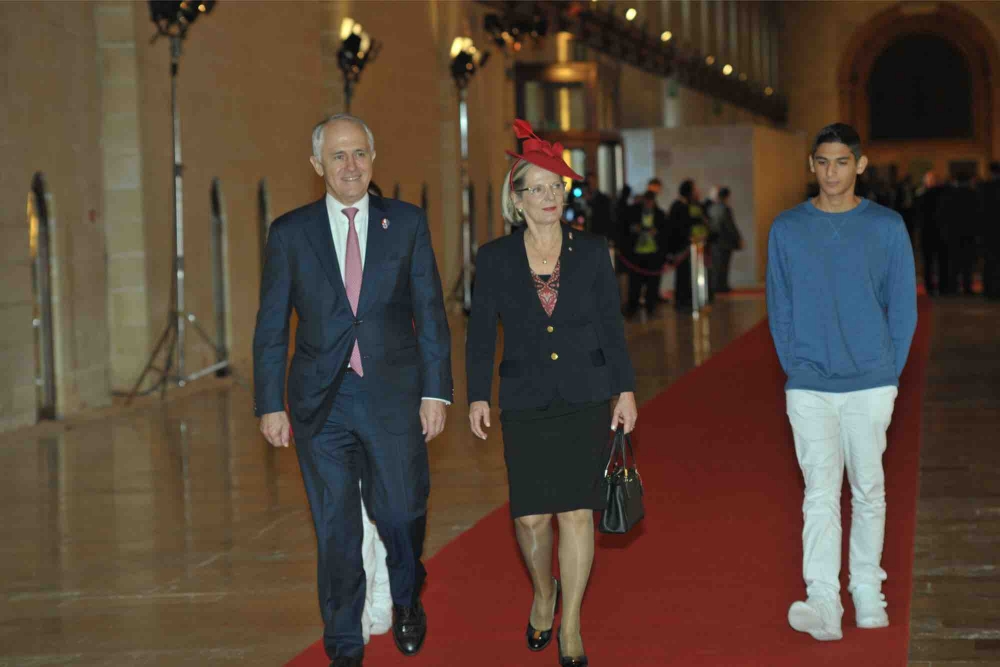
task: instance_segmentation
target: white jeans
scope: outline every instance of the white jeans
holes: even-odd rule
[[[887,575],[880,565],[885,531],[885,487],[882,456],[886,448],[886,431],[891,420],[897,388],[888,386],[853,392],[836,393],[789,389],[786,393],[787,411],[793,432],[796,452],[805,482],[803,545],[803,575],[809,597],[839,597],[842,538],[840,497],[845,467],[852,490],[852,526],[850,538],[850,591],[861,584],[880,588]]]
[[[392,618],[392,602],[389,579],[386,562],[386,549],[369,515],[362,499],[363,540],[362,545],[363,564],[366,576],[366,596],[362,619],[362,628],[363,640],[367,645],[371,634],[383,634],[391,628]]]

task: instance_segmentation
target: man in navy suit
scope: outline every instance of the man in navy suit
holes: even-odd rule
[[[364,501],[386,547],[394,614],[393,635],[398,648],[409,656],[420,650],[426,631],[426,617],[418,597],[426,574],[421,561],[429,486],[427,443],[445,428],[445,407],[452,399],[449,332],[440,283],[424,211],[409,204],[368,194],[375,154],[372,131],[358,118],[340,113],[314,128],[312,166],[325,181],[325,198],[279,217],[269,230],[254,343],[255,414],[260,417],[260,430],[274,447],[288,447],[292,431],[318,541],[318,588],[326,651],[334,667],[362,666],[364,647],[361,624],[366,585],[361,553],[362,533],[360,482]],[[298,318],[294,356],[287,372],[288,414],[284,403],[290,313],[294,307]]]

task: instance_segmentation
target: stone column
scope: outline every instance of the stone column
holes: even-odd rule
[[[110,342],[110,378],[113,389],[128,391],[139,376],[151,351],[149,307],[148,303],[142,181],[141,149],[139,127],[138,72],[136,53],[135,11],[144,11],[145,7],[132,3],[105,1],[95,4],[93,9],[97,33],[102,115],[103,220],[106,239],[108,273],[107,290],[107,313]]]

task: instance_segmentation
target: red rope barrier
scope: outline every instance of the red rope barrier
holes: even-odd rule
[[[659,271],[652,271],[637,266],[625,258],[624,254],[619,253],[618,259],[622,262],[629,271],[650,277],[664,274],[673,270],[690,256],[690,249],[687,249],[681,254],[665,261],[664,265]]]

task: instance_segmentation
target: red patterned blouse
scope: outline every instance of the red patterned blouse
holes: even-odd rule
[[[541,304],[547,315],[551,317],[557,302],[559,288],[560,270],[560,262],[557,260],[556,264],[551,273],[546,280],[542,278],[531,269],[531,273]]]

